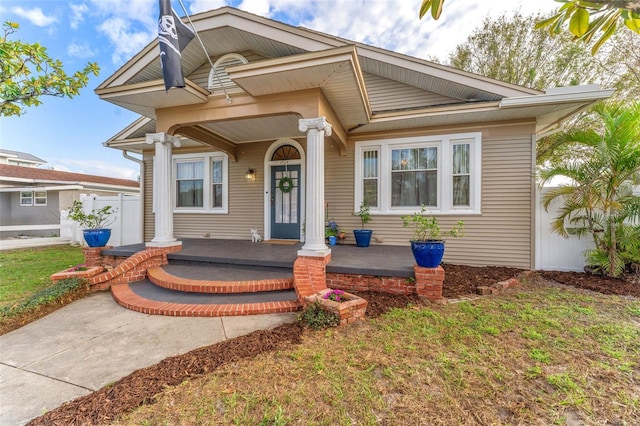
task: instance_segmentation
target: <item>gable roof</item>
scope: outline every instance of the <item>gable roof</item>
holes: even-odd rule
[[[53,170],[28,167],[24,167],[5,164],[0,164],[0,181],[10,182],[24,186],[43,184],[49,185],[54,184],[81,185],[92,189],[107,188],[114,189],[121,188],[128,191],[137,191],[139,188],[139,183],[135,181],[131,180],[98,176]]]
[[[191,19],[213,61],[232,52],[249,58],[249,63],[225,68],[224,78],[235,85],[230,89],[232,101],[235,93],[258,97],[312,89],[320,90],[327,99],[348,135],[412,128],[516,120],[526,120],[537,123],[537,131],[542,132],[593,103],[611,95],[613,91],[603,91],[593,87],[566,92],[561,96],[550,96],[546,93],[463,71],[439,64],[300,27],[295,27],[229,7],[193,15]],[[182,65],[186,79],[186,87],[165,92],[156,39],[97,87],[96,92],[102,99],[138,113],[153,121],[158,108],[204,104],[224,96],[220,90],[210,91],[208,77],[211,65],[200,43],[191,42],[182,52]],[[282,129],[282,137],[300,137],[296,115],[278,118],[237,120],[233,123],[221,121],[199,124],[200,131],[208,132],[234,144],[259,141],[271,138],[266,129]]]
[[[18,161],[27,163],[40,164],[46,164],[47,162],[31,154],[23,152],[8,150],[4,149],[0,149],[0,156],[14,161]]]

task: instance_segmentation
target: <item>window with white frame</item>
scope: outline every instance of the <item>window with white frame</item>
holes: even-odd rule
[[[47,206],[47,191],[20,191],[20,206]]]
[[[417,137],[370,141],[356,143],[355,210],[363,202],[370,206],[372,213],[387,214],[404,214],[414,212],[423,205],[431,212],[441,214],[467,214],[480,213],[481,167],[481,133],[472,133]]]
[[[175,204],[176,212],[228,213],[228,157],[225,153],[176,155],[172,158],[174,162]]]

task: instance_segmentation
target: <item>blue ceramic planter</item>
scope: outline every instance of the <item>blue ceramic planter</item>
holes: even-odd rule
[[[356,241],[356,245],[359,247],[369,247],[371,238],[373,231],[374,230],[364,230],[360,229],[362,230],[354,230],[354,236]]]
[[[444,241],[434,240],[436,241],[411,241],[411,246],[412,252],[418,266],[430,268],[434,268],[440,265],[444,254],[445,246]]]
[[[89,247],[102,247],[106,245],[111,235],[111,229],[88,229],[83,231],[83,235],[86,242]]]

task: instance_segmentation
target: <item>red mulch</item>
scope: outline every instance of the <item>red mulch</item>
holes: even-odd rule
[[[87,425],[108,423],[117,416],[132,410],[141,405],[153,403],[156,396],[168,386],[174,386],[185,380],[206,375],[225,363],[233,362],[301,342],[304,330],[300,324],[293,323],[280,326],[272,330],[263,330],[195,350],[185,354],[169,358],[153,366],[136,371],[112,385],[67,403],[31,421],[28,425]],[[488,286],[517,276],[523,270],[500,267],[474,267],[454,265],[443,265],[446,271],[443,295],[448,298],[476,293],[477,286]],[[631,280],[613,279],[573,272],[540,272],[543,278],[564,284],[608,294],[619,294],[640,297],[640,284]],[[360,296],[368,300],[367,317],[377,317],[394,307],[401,308],[422,303],[416,295],[404,296],[373,292],[358,292]]]

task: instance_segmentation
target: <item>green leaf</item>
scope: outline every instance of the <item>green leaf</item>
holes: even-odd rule
[[[578,8],[573,14],[570,20],[569,25],[569,29],[571,33],[578,37],[584,35],[589,28],[589,23],[590,15],[587,10],[582,8]]]

